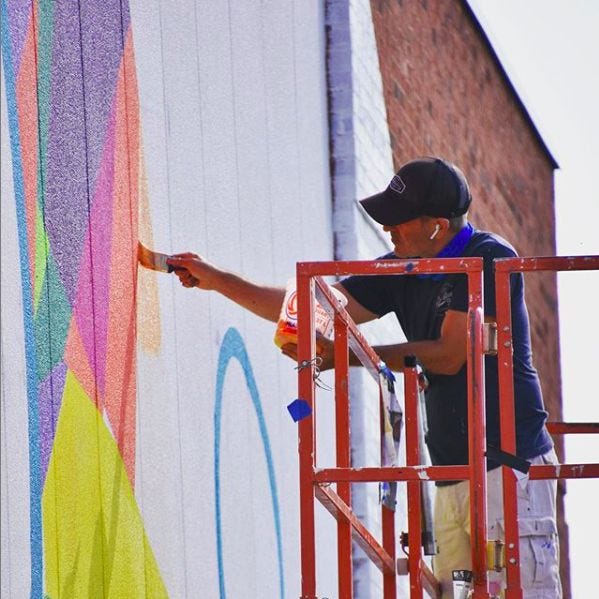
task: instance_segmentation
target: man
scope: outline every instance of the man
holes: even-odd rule
[[[466,356],[468,290],[466,276],[456,275],[351,276],[335,286],[349,298],[346,309],[358,325],[394,311],[408,340],[404,343],[375,347],[375,351],[392,370],[402,370],[405,355],[415,354],[427,375],[426,408],[428,423],[427,445],[433,465],[464,464],[468,462]],[[366,212],[390,234],[394,250],[384,258],[481,256],[484,260],[484,300],[486,321],[495,318],[494,258],[514,257],[517,253],[506,241],[493,234],[475,230],[466,218],[472,198],[465,177],[455,165],[438,158],[423,158],[404,164],[385,191],[360,201]],[[559,555],[555,511],[556,481],[525,481],[519,483],[518,505],[520,526],[521,579],[526,599],[561,597],[558,562]],[[545,428],[546,417],[538,377],[532,364],[528,316],[525,304],[523,278],[520,273],[511,277],[517,455],[535,464],[556,463],[552,441]],[[452,598],[452,570],[471,568],[468,482],[437,482],[434,523],[439,552],[433,563],[435,574],[442,586],[444,599]],[[230,272],[223,271],[194,254],[181,254],[170,260],[184,286],[215,290],[256,314],[276,323],[285,289],[259,285]],[[499,447],[497,357],[485,356],[487,446]],[[503,538],[501,470],[495,462],[488,460],[488,538]],[[322,351],[323,369],[332,367],[334,359],[330,342]],[[491,592],[499,594],[501,579],[491,572]],[[291,357],[296,357],[296,347],[284,345],[283,352]],[[352,355],[351,365],[360,365]]]

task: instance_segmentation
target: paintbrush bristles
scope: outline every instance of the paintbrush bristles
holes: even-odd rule
[[[138,262],[144,267],[155,271],[169,273],[174,269],[167,263],[168,255],[150,250],[140,242],[138,242]]]

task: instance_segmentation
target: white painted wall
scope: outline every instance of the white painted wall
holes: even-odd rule
[[[194,251],[217,263],[263,283],[283,283],[295,273],[295,261],[332,258],[331,211],[322,5],[318,2],[185,2],[167,3],[131,1],[144,144],[155,247],[165,252]],[[137,484],[145,523],[166,583],[173,597],[218,596],[219,568],[217,562],[214,463],[216,381],[220,348],[227,329],[235,327],[243,339],[256,382],[272,453],[280,510],[285,597],[299,596],[297,427],[285,408],[298,394],[294,364],[279,355],[273,343],[274,325],[247,313],[216,294],[181,288],[174,277],[160,276],[159,281],[162,350],[157,357],[139,354],[139,476]],[[279,597],[275,527],[267,467],[256,414],[240,363],[232,360],[223,388],[220,451],[222,575],[228,597]],[[318,577],[320,596],[336,595],[336,554],[330,550],[335,528],[332,518],[318,510],[322,537]],[[330,401],[319,412],[319,426],[330,425]],[[330,437],[322,451],[332,451]]]
[[[30,571],[29,544],[29,461],[27,435],[27,405],[23,321],[23,309],[20,291],[20,277],[16,211],[13,199],[14,195],[8,127],[3,100],[0,136],[2,143],[2,150],[0,154],[2,179],[0,210],[0,254],[2,261],[0,286],[2,290],[1,313],[1,356],[0,381],[1,405],[0,418],[1,442],[0,451],[2,482],[0,489],[1,523],[1,595],[8,597],[29,597],[29,579],[21,573]],[[2,98],[5,98],[4,72],[1,73]]]

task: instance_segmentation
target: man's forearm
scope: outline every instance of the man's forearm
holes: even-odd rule
[[[374,346],[373,349],[391,370],[400,371],[404,366],[404,360],[406,356],[415,355],[424,368],[432,373],[449,375],[458,373],[464,362],[452,354],[440,339],[440,340],[409,342],[399,344],[380,346]],[[353,353],[350,356],[350,366],[361,366],[361,363]]]
[[[220,271],[214,279],[215,283],[213,289],[244,308],[261,317],[273,322],[277,322],[280,312],[285,293],[285,289],[281,287],[272,287],[255,283],[229,271]]]
[[[188,252],[170,256],[167,262],[174,270],[184,287],[191,288],[195,287],[207,291],[213,290],[223,295],[244,308],[263,318],[273,322],[277,321],[285,294],[285,289],[281,287],[273,287],[259,284],[244,278],[236,273],[222,269],[194,253]]]

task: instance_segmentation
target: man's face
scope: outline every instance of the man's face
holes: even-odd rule
[[[400,258],[433,257],[437,253],[431,253],[434,245],[429,238],[432,232],[431,219],[426,217],[419,217],[398,225],[384,225],[383,230],[389,233],[394,247],[394,254]]]

